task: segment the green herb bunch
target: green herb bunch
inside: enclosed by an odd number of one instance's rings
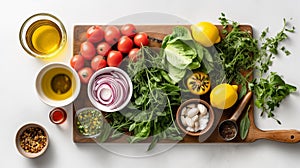
[[[281,43],[288,38],[287,33],[293,33],[296,27],[289,27],[285,19],[283,21],[283,29],[273,37],[267,37],[269,28],[266,28],[261,34],[259,39],[252,38],[251,32],[241,30],[238,22],[232,21],[226,18],[224,12],[219,19],[223,27],[223,32],[224,38],[216,47],[219,57],[215,57],[217,63],[221,63],[225,72],[219,83],[226,82],[230,83],[234,82],[241,85],[242,87],[239,97],[245,95],[248,89],[252,90],[256,96],[255,105],[262,110],[261,115],[267,114],[267,118],[274,118],[280,125],[280,121],[274,117],[274,110],[279,106],[281,101],[292,92],[296,91],[296,87],[285,83],[281,76],[274,72],[269,72],[269,68],[272,64],[275,57],[281,51],[287,55],[290,55],[290,51],[283,46],[279,47]],[[253,79],[250,78],[253,71],[258,72],[258,77]]]
[[[143,47],[139,50],[137,63],[129,61],[127,68],[127,71],[132,80],[133,86],[133,93],[132,100],[126,108],[119,112],[111,113],[105,117],[109,122],[110,127],[108,126],[102,136],[102,142],[109,138],[110,133],[112,139],[120,136],[125,133],[129,135],[127,140],[131,143],[139,142],[144,140],[151,139],[151,142],[148,150],[152,149],[160,139],[168,139],[177,141],[182,140],[182,136],[175,124],[173,110],[181,104],[180,87],[177,85],[173,84],[165,69],[163,62],[163,58],[158,52],[148,47]]]

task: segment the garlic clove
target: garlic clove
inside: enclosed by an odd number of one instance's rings
[[[200,129],[200,125],[199,121],[195,121],[195,132],[199,131]]]
[[[187,116],[191,118],[198,114],[199,113],[199,109],[197,108],[193,108],[189,110],[188,109]]]
[[[186,119],[184,116],[181,116],[181,123],[184,124],[182,125],[186,127],[187,126]]]
[[[194,127],[194,123],[196,122],[192,121],[192,119],[188,117],[186,117],[186,123],[188,127],[192,127],[193,128]]]
[[[190,104],[186,106],[189,108],[195,108],[196,106],[196,104]]]
[[[199,122],[200,121],[199,129],[202,130],[206,128],[207,127],[208,119],[209,118],[200,118]]]
[[[201,113],[199,118],[208,119],[209,117],[209,113],[204,114],[206,115],[201,115]]]
[[[196,116],[192,117],[192,121],[194,121],[194,122],[198,120],[199,116],[198,115],[194,115]]]
[[[187,109],[188,108],[184,107],[181,112],[182,117],[183,116],[186,116],[187,114]]]
[[[205,115],[207,112],[207,107],[206,109],[205,105],[201,104],[198,104],[197,107],[202,115]]]

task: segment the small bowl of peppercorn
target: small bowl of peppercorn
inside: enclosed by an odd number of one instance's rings
[[[32,123],[30,123],[23,126],[18,130],[15,140],[17,149],[21,155],[22,155],[27,158],[36,158],[42,155],[47,149],[49,142],[49,137],[47,132],[45,128],[42,126],[38,124]]]

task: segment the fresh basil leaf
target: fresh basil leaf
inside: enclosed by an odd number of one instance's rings
[[[247,136],[250,126],[250,121],[248,112],[251,106],[249,106],[246,113],[245,114],[240,123],[240,136],[243,141]]]
[[[244,83],[244,86],[243,84],[239,93],[239,99],[241,99],[247,92],[247,87]]]

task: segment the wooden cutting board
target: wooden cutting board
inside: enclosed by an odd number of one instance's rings
[[[297,130],[269,130],[265,131],[260,129],[256,127],[254,119],[254,103],[253,97],[249,103],[251,107],[249,111],[250,125],[249,133],[245,140],[241,140],[239,135],[233,140],[228,142],[223,140],[218,133],[218,126],[220,122],[231,117],[236,108],[240,101],[237,102],[235,106],[227,110],[223,111],[215,109],[215,121],[211,130],[204,136],[200,138],[186,135],[180,143],[242,143],[246,143],[253,142],[259,139],[265,139],[282,142],[294,143],[300,141],[300,132]],[[147,33],[149,37],[151,47],[160,47],[161,42],[165,35],[172,33],[172,28],[177,25],[136,25],[138,32],[142,31]],[[87,90],[87,86],[84,84],[82,84],[80,93],[78,97],[73,104],[73,141],[76,143],[91,143],[96,141],[89,138],[85,138],[79,135],[76,131],[76,127],[74,121],[74,116],[76,111],[81,108],[86,107],[90,107],[93,105],[89,102],[86,90]],[[79,54],[80,48],[80,44],[86,40],[86,30],[92,25],[77,25],[74,27],[73,42],[73,55]],[[125,136],[121,137],[121,138],[107,141],[110,143],[127,143]],[[252,34],[252,27],[249,25],[241,25],[241,30],[248,31]],[[218,25],[217,26],[221,33],[222,26]],[[237,124],[239,125],[241,119],[238,119]],[[241,116],[244,114],[247,108],[246,107]],[[175,141],[170,141],[166,140],[166,143]],[[189,24],[184,26],[189,27]]]

